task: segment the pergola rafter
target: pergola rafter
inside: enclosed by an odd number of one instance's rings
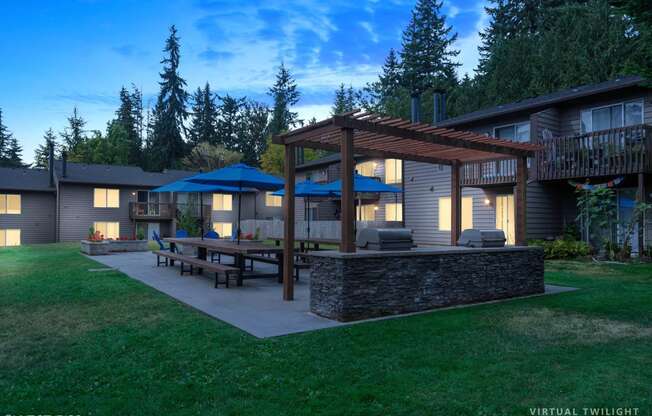
[[[540,146],[530,143],[521,143],[490,137],[473,132],[439,127],[374,113],[355,110],[273,137],[273,143],[286,146],[285,156],[293,158],[295,146],[341,152],[342,176],[341,222],[342,230],[340,252],[355,252],[353,235],[355,216],[353,188],[354,154],[376,157],[447,165],[451,166],[451,241],[454,245],[459,236],[461,223],[461,202],[460,169],[463,163],[494,159],[517,159],[517,185],[515,189],[516,244],[525,244],[525,195],[527,175],[527,158],[533,156]],[[292,267],[294,244],[294,186],[295,180],[294,161],[285,162],[285,195],[284,205],[285,231],[284,298],[292,299]]]

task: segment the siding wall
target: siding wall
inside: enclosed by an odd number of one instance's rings
[[[55,211],[56,197],[54,193],[46,192],[18,192],[21,197],[21,214],[0,214],[0,229],[21,229],[21,244],[51,243],[55,242]],[[9,192],[15,195],[17,192]],[[0,193],[5,193],[5,191],[0,191]]]
[[[269,207],[265,205],[265,194],[264,190],[256,193],[246,193],[242,195],[241,220],[254,219],[254,207],[255,209],[255,219],[266,220],[281,219],[283,215],[282,207]],[[233,195],[232,211],[212,211],[211,222],[232,222],[234,231],[237,227],[238,209],[239,202],[238,195]],[[212,193],[204,196],[205,204],[212,205]]]

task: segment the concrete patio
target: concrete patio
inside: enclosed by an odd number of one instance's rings
[[[289,302],[281,300],[282,286],[274,279],[245,280],[243,287],[236,287],[234,280],[228,289],[222,284],[218,289],[214,289],[214,278],[200,275],[188,275],[180,276],[178,265],[174,267],[156,267],[156,256],[149,252],[137,252],[88,257],[91,259],[119,271],[208,315],[223,321],[259,338],[265,338],[346,325],[368,321],[361,321],[345,323],[323,318],[310,313],[309,298],[309,271],[302,271],[299,282],[295,284],[295,299]],[[565,292],[575,290],[574,288],[546,285],[545,295]],[[256,263],[256,270],[271,272],[276,269],[272,265]],[[405,315],[397,315],[388,317],[372,319],[391,319]],[[419,312],[417,313],[429,313],[433,311]],[[451,308],[441,308],[437,311]],[[467,307],[472,305],[457,306]]]

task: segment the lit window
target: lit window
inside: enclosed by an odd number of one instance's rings
[[[266,192],[265,205],[268,207],[281,207],[282,205],[282,198],[284,197],[273,195],[272,192]]]
[[[360,163],[356,165],[355,169],[359,175],[372,177],[376,175],[375,174],[376,163],[377,162],[370,161],[366,162]]]
[[[94,188],[94,208],[119,208],[119,189]]]
[[[118,239],[120,235],[120,229],[119,222],[94,222],[93,226],[95,231],[99,231],[103,238],[108,239]]]
[[[385,206],[385,221],[402,221],[403,219],[402,204],[398,203],[387,203]]]
[[[452,211],[451,204],[451,197],[441,197],[439,200],[439,208],[438,229],[441,231],[451,231],[451,215]],[[473,228],[473,197],[462,197],[461,229],[463,230]]]
[[[21,242],[21,229],[0,229],[0,247],[19,246]]]
[[[356,205],[356,218],[361,221],[375,221],[375,213],[378,207],[374,205]]]
[[[213,230],[219,234],[220,238],[229,238],[231,237],[233,232],[232,223],[218,222],[214,222],[213,225]]]
[[[518,142],[526,142],[530,140],[530,125],[529,121],[524,123],[516,124],[505,126],[498,127],[494,129],[494,137],[502,139],[510,140]]]
[[[402,160],[398,159],[385,159],[385,183],[391,184],[394,183],[402,183]]]
[[[213,211],[232,211],[232,195],[228,194],[213,194]]]
[[[0,214],[21,214],[21,195],[17,194],[0,194]]]

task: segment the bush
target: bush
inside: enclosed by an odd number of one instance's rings
[[[587,256],[591,253],[591,246],[582,241],[554,240],[555,241],[533,240],[529,244],[533,246],[541,246],[544,250],[544,258],[548,260],[553,259],[574,259]]]

